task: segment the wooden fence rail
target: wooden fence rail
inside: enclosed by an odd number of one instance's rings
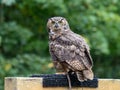
[[[43,84],[43,79],[44,81],[43,77],[6,77],[5,80],[5,84],[4,88],[6,88],[3,90],[68,90],[68,86],[63,87],[53,86],[55,87],[49,86],[45,87]],[[84,86],[86,87],[82,86],[78,87],[79,86],[75,87],[72,87],[72,90],[120,90],[120,79],[98,79],[98,83],[97,81],[98,86],[97,87],[91,86],[89,83],[88,87]],[[57,83],[55,82],[50,82],[53,83]],[[61,83],[60,81],[59,84]]]

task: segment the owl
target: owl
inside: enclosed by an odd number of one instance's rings
[[[48,18],[47,27],[49,35],[49,50],[55,67],[58,72],[65,72],[66,76],[67,75],[69,86],[70,89],[71,87],[71,81],[68,73],[71,72],[75,73],[79,81],[82,82],[88,80],[92,80],[94,76],[92,70],[93,62],[90,54],[90,50],[89,47],[85,41],[83,37],[77,34],[72,31],[71,30],[68,23],[66,19],[62,17],[53,17],[49,19]]]

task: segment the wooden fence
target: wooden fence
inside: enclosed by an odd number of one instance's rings
[[[5,84],[4,88],[6,88],[3,90],[68,90],[68,85],[66,86],[62,86],[58,87],[60,86],[55,86],[57,81],[59,85],[61,85],[61,82],[59,82],[59,80],[66,82],[63,80],[60,79],[62,79],[64,78],[57,79],[56,80],[51,82],[47,81],[45,81],[44,83],[44,78],[42,77],[6,77],[5,80]],[[83,86],[77,87],[79,86],[74,87],[76,86],[72,86],[72,90],[120,90],[120,79],[97,79],[97,82],[96,80],[88,82],[83,83]],[[54,85],[52,86],[46,86],[42,84],[45,84],[45,82],[51,84],[49,85]],[[48,78],[47,80],[49,79],[51,80],[53,79]],[[91,84],[96,84],[94,85]],[[64,85],[65,83],[63,83]],[[86,84],[87,83],[89,84]],[[86,86],[87,85],[89,86]]]

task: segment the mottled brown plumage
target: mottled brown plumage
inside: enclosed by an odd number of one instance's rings
[[[53,17],[48,20],[47,26],[49,34],[49,48],[51,56],[53,60],[54,65],[56,69],[58,72],[61,71],[65,72],[67,75],[69,83],[69,87],[71,88],[70,79],[68,75],[69,70],[70,71],[75,72],[79,81],[86,81],[88,79],[92,80],[93,78],[93,73],[91,69],[92,69],[93,64],[91,56],[90,57],[89,47],[83,38],[83,37],[77,34],[76,34],[70,30],[69,25],[65,18],[61,17]]]

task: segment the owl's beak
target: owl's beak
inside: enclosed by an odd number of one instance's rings
[[[57,24],[55,24],[55,28],[58,28],[60,26]]]

